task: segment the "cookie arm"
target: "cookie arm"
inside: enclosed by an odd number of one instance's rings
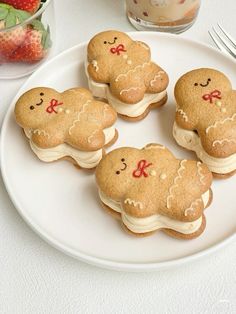
[[[110,79],[110,75],[109,71],[110,67],[108,63],[108,60],[106,60],[103,58],[97,58],[99,59],[89,61],[88,66],[87,64],[87,69],[89,77],[93,80],[100,83],[108,84]]]
[[[196,129],[197,121],[194,121],[192,118],[192,116],[188,111],[178,107],[178,105],[176,109],[175,119],[176,123],[182,128],[189,130],[193,130]]]
[[[135,41],[130,45],[129,50],[130,51],[132,51],[132,56],[133,60],[138,63],[149,62],[151,57],[151,53],[150,49],[146,43],[139,41]]]

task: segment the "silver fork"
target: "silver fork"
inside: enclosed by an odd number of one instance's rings
[[[227,32],[224,29],[218,22],[217,24],[217,29],[216,27],[212,27],[212,31],[208,31],[209,34],[216,46],[223,52],[229,54],[235,58],[236,58],[236,40]]]

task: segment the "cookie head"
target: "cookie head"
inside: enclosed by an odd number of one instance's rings
[[[109,31],[102,32],[93,37],[90,42],[88,46],[88,55],[90,59],[96,59],[100,54],[104,57],[110,57],[120,55],[126,52],[128,48],[128,46],[132,41],[129,36],[124,33],[117,31],[111,31],[113,30]]]
[[[40,87],[39,88],[35,88],[28,91],[21,96],[17,102],[15,108],[15,114],[17,122],[24,128],[34,128],[41,123],[51,119],[53,115],[57,113],[59,108],[60,103],[59,98],[59,93],[50,88]]]
[[[212,103],[216,100],[221,98],[224,93],[229,92],[232,88],[231,84],[227,77],[222,73],[216,70],[212,69],[204,68],[196,69],[187,73],[180,78],[177,83],[175,87],[175,96],[178,103],[185,103],[189,106],[193,106],[199,104],[205,104]]]
[[[98,166],[96,170],[96,178],[98,185],[103,192],[110,197],[114,199],[119,198],[127,191],[132,184],[134,167],[136,163],[136,157],[139,152],[137,149],[124,147],[122,148],[116,149],[111,152],[102,159]]]

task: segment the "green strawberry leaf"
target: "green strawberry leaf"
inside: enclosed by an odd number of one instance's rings
[[[18,23],[20,23],[26,20],[31,16],[30,13],[27,12],[22,10],[15,10],[15,14],[18,20]]]
[[[11,5],[0,3],[0,8],[1,8],[9,10],[13,8]]]
[[[16,25],[16,17],[14,13],[13,12],[9,12],[5,20],[5,27],[8,28]]]
[[[46,30],[42,22],[38,20],[33,20],[31,23],[33,29],[40,31],[42,33],[41,44],[42,46],[45,50],[51,47],[52,46],[52,42],[50,37],[50,29],[48,25]]]
[[[35,30],[44,31],[45,31],[44,25],[43,25],[41,21],[37,20],[33,20],[31,23],[31,24]]]
[[[50,29],[48,25],[47,30],[45,33],[46,33],[45,40],[43,47],[45,50],[51,47],[52,46],[52,42],[50,34]]]
[[[1,20],[5,19],[8,14],[8,10],[5,8],[1,8],[0,6],[0,20]]]

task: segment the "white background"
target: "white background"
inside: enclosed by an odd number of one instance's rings
[[[215,254],[193,263],[174,269],[154,273],[122,273],[100,269],[85,264],[66,256],[52,248],[37,236],[25,223],[18,214],[11,202],[0,179],[0,313],[130,313],[215,313],[236,313],[236,241]],[[126,19],[124,9],[124,1],[120,0],[56,0],[55,5],[57,20],[57,39],[58,53],[82,41],[86,41],[97,32],[107,29],[118,29],[124,31],[134,31]],[[204,0],[196,25],[180,36],[196,39],[212,45],[206,31],[219,20],[236,39],[236,0]],[[0,81],[0,124],[12,98],[27,78],[9,81]]]

